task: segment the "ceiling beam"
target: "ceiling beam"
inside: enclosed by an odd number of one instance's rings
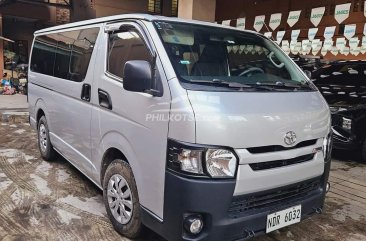
[[[64,0],[64,3],[53,3],[49,1],[51,0],[44,1],[26,0],[16,0],[16,2],[26,4],[49,6],[54,7],[70,9],[72,8],[72,4],[71,0]]]

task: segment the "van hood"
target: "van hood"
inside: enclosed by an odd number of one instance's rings
[[[239,92],[211,92],[187,90],[189,99],[191,103],[194,113],[196,122],[196,143],[203,144],[225,146],[239,149],[244,148],[277,145],[288,147],[294,146],[300,142],[324,137],[329,133],[330,127],[330,112],[327,104],[320,93],[316,91],[312,92],[259,92],[255,93]],[[287,132],[294,132],[296,135],[296,142],[289,146],[284,141]]]

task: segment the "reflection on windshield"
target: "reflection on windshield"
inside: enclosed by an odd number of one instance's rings
[[[346,107],[353,106],[366,105],[366,76],[365,71],[366,67],[364,64],[348,62],[349,63],[337,63],[329,65],[324,66],[318,70],[313,74],[315,84],[323,95],[327,101],[331,106]]]
[[[207,84],[238,83],[234,85],[227,84],[226,87],[239,88],[244,88],[238,85],[252,85],[270,86],[274,89],[290,89],[313,90],[312,85],[306,82],[305,77],[280,49],[268,39],[259,36],[255,34],[215,27],[211,27],[177,22],[155,22],[155,25],[160,35],[173,66],[180,80],[192,84]]]

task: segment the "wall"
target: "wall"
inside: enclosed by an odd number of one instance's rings
[[[361,41],[364,25],[366,21],[361,5],[355,13],[353,9],[355,3],[363,4],[364,0],[354,0],[350,1],[346,0],[305,0],[301,1],[297,0],[231,0],[228,4],[228,0],[217,0],[216,11],[216,21],[220,21],[228,19],[235,19],[241,17],[246,17],[246,28],[252,30],[255,16],[266,14],[266,23],[268,27],[271,13],[283,13],[281,24],[278,30],[287,30],[284,39],[290,39],[291,31],[293,29],[302,29],[299,40],[307,39],[308,29],[314,27],[310,21],[310,18],[305,16],[306,11],[310,15],[312,8],[327,6],[326,13],[318,27],[319,29],[316,38],[320,38],[323,42],[323,35],[325,27],[330,26],[337,26],[335,35],[333,39],[334,40],[338,37],[343,37],[343,33],[339,34],[339,25],[335,20],[334,15],[330,15],[329,11],[331,6],[345,3],[352,2],[350,16],[343,24],[357,24],[357,35]],[[302,12],[298,23],[291,28],[287,25],[288,12],[293,10],[302,10]],[[324,58],[331,59],[365,59],[366,55],[359,54],[357,57],[352,55],[346,56],[338,54],[336,57],[329,53]],[[262,33],[267,32],[266,28],[263,26]],[[232,21],[230,25],[235,26],[236,21]],[[272,35],[276,37],[276,32]]]
[[[192,19],[206,21],[212,22],[216,19],[215,18],[216,0],[180,0],[179,2],[178,13],[178,17],[188,19]]]

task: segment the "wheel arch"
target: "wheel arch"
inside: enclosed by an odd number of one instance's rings
[[[126,162],[129,163],[129,162],[125,155],[118,149],[114,147],[111,147],[105,151],[103,156],[100,171],[100,180],[101,186],[103,186],[103,182],[106,171],[109,165],[116,159],[121,159]]]

